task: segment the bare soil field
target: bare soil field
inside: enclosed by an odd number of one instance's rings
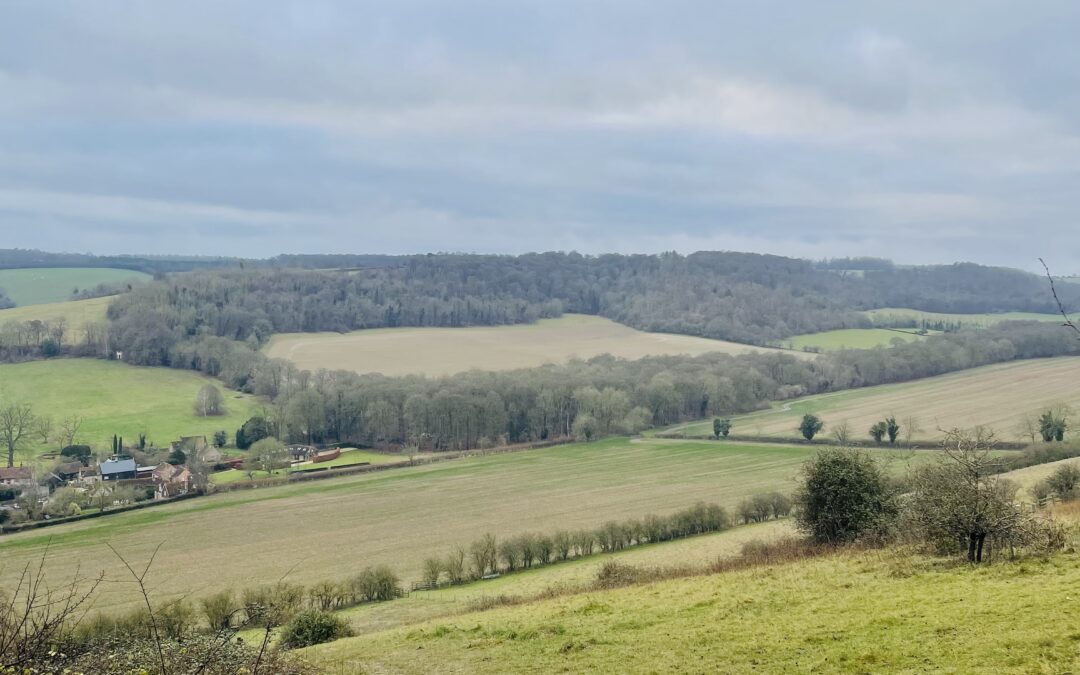
[[[533,324],[458,328],[405,328],[364,330],[348,333],[280,334],[273,337],[264,351],[270,356],[287,359],[303,369],[342,369],[360,372],[380,372],[387,375],[424,374],[434,376],[450,374],[477,368],[487,370],[505,370],[539,366],[548,363],[563,363],[574,357],[586,359],[605,353],[624,358],[633,359],[656,355],[722,352],[733,354],[776,350],[737,343],[675,334],[642,332],[601,317],[581,315],[566,315],[557,319],[542,320]],[[794,355],[811,356],[788,351]]]

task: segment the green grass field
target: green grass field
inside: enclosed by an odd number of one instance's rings
[[[944,322],[968,326],[983,327],[1004,321],[1062,321],[1062,317],[1058,314],[1052,314],[1017,312],[999,313],[967,314],[937,313],[903,308],[883,308],[862,312],[876,323],[886,325],[895,321],[913,319],[917,321]]]
[[[845,553],[803,562],[568,596],[512,607],[455,616],[333,642],[302,651],[324,671],[338,673],[667,672],[862,673],[1068,673],[1080,669],[1080,651],[1072,601],[1080,584],[1080,556],[1074,553],[1038,560],[972,568],[893,552]]]
[[[346,450],[335,460],[314,464],[304,464],[288,470],[276,470],[272,475],[276,477],[285,477],[288,473],[316,471],[325,468],[336,467],[365,462],[372,464],[408,464],[408,455],[372,452],[356,449]],[[256,480],[263,480],[270,476],[264,472],[257,472],[250,478],[244,470],[231,469],[212,474],[211,481],[216,484],[221,485]]]
[[[896,340],[907,342],[917,340],[923,337],[912,332],[886,329],[843,329],[795,336],[782,341],[782,346],[788,349],[802,350],[806,348],[816,348],[821,351],[834,351],[842,349],[869,349],[881,346],[888,347]]]
[[[906,383],[884,385],[806,397],[775,404],[768,410],[735,417],[732,433],[742,436],[769,436],[796,437],[798,423],[806,412],[816,414],[827,423],[822,435],[829,436],[830,425],[847,421],[856,440],[869,441],[868,428],[890,413],[904,426],[911,417],[917,421],[916,440],[933,441],[941,437],[940,429],[981,425],[994,429],[1001,441],[1030,440],[1019,430],[1023,417],[1059,404],[1080,405],[1080,357],[1063,357],[996,364]],[[712,434],[712,421],[708,420],[669,428],[690,435]]]
[[[35,320],[46,322],[54,322],[62,317],[66,322],[65,344],[77,344],[85,340],[85,327],[92,324],[102,324],[106,322],[106,309],[113,298],[103,297],[93,299],[24,306],[0,310],[0,326],[10,322],[25,322]]]
[[[230,434],[260,407],[260,402],[252,397],[225,390],[227,415],[205,418],[194,415],[194,403],[197,392],[204,384],[217,382],[191,371],[131,366],[119,362],[88,359],[56,359],[16,364],[0,364],[0,400],[26,401],[32,404],[36,414],[49,416],[56,421],[76,413],[85,419],[77,440],[91,445],[99,451],[107,451],[114,433],[134,443],[139,433],[146,432],[150,441],[163,445],[184,435],[210,435],[217,430],[227,430]],[[38,452],[56,447],[43,444],[40,438],[32,436],[22,458],[29,462]]]
[[[568,315],[555,319],[548,319],[525,325],[458,328],[404,328],[364,330],[348,333],[282,334],[273,336],[265,350],[269,356],[289,359],[302,369],[345,369],[360,372],[381,372],[387,375],[421,374],[444,375],[471,369],[500,370],[540,366],[549,363],[563,363],[573,357],[588,358],[606,353],[629,359],[668,354],[699,354],[711,352],[740,353],[765,350],[754,346],[682,335],[642,332],[601,317],[578,315]]]
[[[244,586],[256,580],[276,579],[298,565],[297,582],[345,578],[366,565],[389,563],[407,581],[418,579],[423,558],[469,542],[488,531],[500,537],[521,533],[597,526],[608,520],[667,513],[705,499],[731,507],[750,494],[791,488],[799,468],[814,448],[686,441],[632,440],[623,438],[523,452],[497,454],[267,489],[243,490],[0,538],[0,585],[10,580],[18,566],[50,549],[50,570],[53,578],[71,572],[79,564],[84,572],[106,569],[115,574],[115,560],[103,542],[108,541],[135,560],[144,559],[161,543],[153,575],[154,585],[163,595],[189,593],[197,597],[228,586]],[[131,589],[111,583],[101,602],[107,604],[132,600]],[[923,456],[897,452],[894,470]]]
[[[0,286],[18,306],[24,306],[68,301],[75,289],[89,289],[103,283],[134,282],[149,280],[151,275],[132,270],[101,268],[28,268],[0,270]]]

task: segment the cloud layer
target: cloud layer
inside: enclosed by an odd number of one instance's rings
[[[270,255],[280,252],[365,252],[578,250],[582,252],[735,249],[805,256],[883,255],[909,262],[971,260],[1030,268],[1040,254],[1062,271],[1080,271],[1080,142],[1080,6],[1069,2],[892,3],[646,2],[635,0],[526,1],[210,2],[0,2],[0,245],[81,251]]]

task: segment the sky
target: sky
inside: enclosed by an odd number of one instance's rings
[[[171,253],[260,257],[283,253],[519,252],[574,249],[581,253],[740,250],[813,258],[870,255],[911,263],[978,262],[1034,269],[1041,255],[1060,273],[1080,273],[1080,2],[907,1],[486,0],[284,1],[0,0],[0,246],[95,253]]]

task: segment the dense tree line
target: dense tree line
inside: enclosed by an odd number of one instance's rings
[[[386,260],[361,269],[329,271],[259,268],[177,274],[119,298],[109,310],[121,342],[132,353],[167,351],[174,343],[202,334],[261,342],[274,332],[335,331],[398,326],[457,326],[523,323],[568,312],[601,315],[637,328],[765,344],[793,335],[837,328],[869,326],[869,320],[856,310],[893,306],[936,311],[1054,311],[1041,278],[1019,271],[965,264],[939,267],[869,269],[852,276],[821,268],[811,261],[744,253],[701,252],[690,255],[604,255],[596,257],[558,253],[515,256],[428,255]],[[1068,303],[1080,298],[1080,287],[1066,289]]]

